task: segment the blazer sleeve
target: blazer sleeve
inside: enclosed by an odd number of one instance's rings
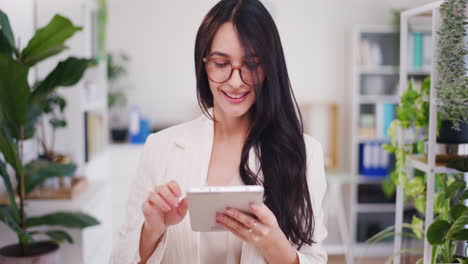
[[[151,134],[146,141],[140,158],[136,176],[131,187],[126,208],[126,219],[124,223],[120,228],[116,239],[110,259],[110,264],[135,264],[140,263],[141,259],[139,252],[139,246],[141,231],[144,221],[144,216],[142,210],[142,205],[148,196],[149,192],[152,191],[154,185],[151,177],[155,177],[159,178],[158,171],[155,166],[160,160],[161,144],[157,134]],[[167,231],[163,236],[159,244],[146,263],[160,263],[166,247],[167,241]]]
[[[327,254],[322,245],[323,240],[327,237],[327,230],[324,223],[324,213],[322,204],[327,187],[326,182],[324,164],[322,145],[317,141],[309,136],[305,135],[307,158],[307,179],[309,192],[314,215],[315,227],[313,236],[313,240],[317,243],[310,245],[303,245],[300,251],[297,251],[300,264],[308,264],[327,263]]]

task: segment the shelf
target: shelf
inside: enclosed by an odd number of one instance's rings
[[[414,155],[409,157],[409,162],[410,166],[424,172],[429,172],[429,166],[427,160],[427,156],[425,155]],[[437,162],[435,167],[434,169],[434,173],[463,173],[463,172],[453,169],[445,167],[446,163],[438,162]]]
[[[361,203],[357,204],[357,212],[364,213],[382,213],[395,212],[396,206],[395,204],[389,203],[374,203],[376,204],[370,203]]]
[[[412,70],[408,70],[407,73],[409,75],[417,76],[420,75],[430,75],[430,70],[422,69],[410,69]]]
[[[382,183],[382,181],[387,177],[372,177],[360,175],[358,181],[358,183],[371,184],[378,184]]]
[[[382,75],[395,75],[399,73],[398,71],[398,67],[397,66],[385,65],[381,65],[379,66],[361,66],[359,70],[361,75],[362,74]]]
[[[389,103],[398,104],[400,100],[399,96],[393,95],[361,95],[359,99],[359,102],[362,104],[382,103]]]

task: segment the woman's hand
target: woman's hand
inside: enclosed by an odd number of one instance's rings
[[[229,208],[223,213],[218,213],[216,217],[216,223],[234,234],[242,240],[255,246],[260,249],[268,263],[299,263],[295,249],[291,245],[279,226],[276,217],[266,205],[262,203],[260,205],[251,203],[249,207],[254,216],[252,216],[237,210]]]
[[[179,203],[179,198],[182,194],[181,190],[177,182],[171,181],[166,184],[157,186],[154,191],[150,192],[147,199],[142,205],[142,209],[145,219],[145,227],[149,230],[155,231],[160,234],[164,233],[170,225],[175,225],[181,222],[185,216],[188,208],[186,198],[182,199]]]

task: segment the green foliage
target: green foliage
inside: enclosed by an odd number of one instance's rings
[[[130,59],[126,53],[122,52],[118,55],[108,54],[107,59],[108,66],[107,69],[107,77],[110,84],[110,88],[108,94],[108,107],[111,108],[118,105],[126,105],[127,101],[126,93],[120,88],[116,84],[119,79],[124,76],[128,73],[126,67],[127,64]]]
[[[71,37],[78,31],[82,29],[81,27],[76,27],[66,18],[57,14],[46,26],[38,30],[25,48],[23,49],[21,58],[23,63],[29,67],[49,57],[57,54],[66,49],[64,42]]]
[[[76,170],[76,164],[61,164],[44,160],[33,160],[26,165],[25,170],[25,193],[29,193],[36,187],[42,183],[47,179],[57,177],[67,176],[69,177],[73,175]]]
[[[440,9],[442,21],[441,27],[438,32],[439,38],[437,45],[438,55],[436,59],[437,67],[439,74],[439,81],[436,86],[438,101],[438,111],[443,120],[450,120],[453,124],[453,129],[460,130],[460,125],[468,122],[468,77],[466,73],[467,70],[464,59],[468,54],[467,45],[465,38],[466,35],[465,22],[467,18],[464,11],[466,7],[468,0],[447,0],[442,4]]]
[[[46,225],[49,226],[60,226],[70,228],[84,228],[93,226],[99,224],[98,220],[86,214],[79,212],[57,212],[55,213],[48,214],[41,216],[30,217],[26,219],[26,223],[27,227],[31,227],[42,226]]]
[[[25,140],[33,137],[37,120],[44,114],[52,114],[58,109],[62,114],[66,104],[66,100],[55,92],[60,87],[74,85],[81,79],[87,68],[94,65],[94,61],[89,59],[69,58],[59,63],[51,73],[42,81],[31,87],[28,82],[28,72],[32,66],[56,54],[65,49],[64,42],[82,28],[73,25],[67,18],[57,15],[44,27],[38,30],[25,48],[21,51],[15,45],[14,36],[7,15],[0,10],[0,152],[4,159],[0,159],[0,175],[5,185],[10,205],[0,207],[0,220],[17,234],[19,241],[22,245],[34,242],[32,235],[41,233],[56,241],[62,241],[73,242],[70,236],[62,230],[38,231],[29,231],[28,228],[41,225],[55,225],[73,228],[85,228],[99,223],[95,218],[79,212],[59,212],[43,216],[27,218],[27,213],[23,214],[24,209],[24,194],[30,192],[47,178],[56,177],[70,176],[76,171],[76,164],[60,164],[43,160],[35,160],[24,166],[22,159],[22,145]],[[18,184],[16,188],[20,199],[19,207],[15,199],[15,189],[10,178],[8,166],[12,167]],[[65,119],[58,116],[49,120],[54,129],[67,125]]]

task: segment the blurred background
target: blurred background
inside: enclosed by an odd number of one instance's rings
[[[8,16],[17,46],[24,49],[37,30],[46,26],[57,13],[83,28],[65,42],[66,50],[33,66],[29,72],[28,80],[31,84],[44,79],[57,63],[70,56],[93,59],[95,65],[86,70],[80,80],[71,86],[57,88],[56,94],[66,101],[66,107],[60,114],[63,126],[42,126],[34,137],[25,141],[24,160],[33,160],[44,151],[41,138],[53,144],[53,152],[64,156],[77,165],[72,177],[84,179],[78,183],[63,184],[56,179],[45,180],[40,187],[44,189],[27,201],[27,210],[31,215],[69,208],[85,212],[99,219],[100,225],[70,231],[74,244],[61,244],[61,255],[66,257],[68,263],[106,263],[118,229],[125,217],[124,208],[130,184],[136,173],[138,159],[148,134],[197,117],[202,113],[197,105],[193,56],[196,32],[204,16],[217,0],[148,1],[100,0],[0,0],[0,9]],[[305,130],[320,141],[325,148],[328,185],[328,193],[324,205],[329,233],[325,246],[330,256],[330,263],[344,263],[359,259],[363,263],[383,263],[393,252],[394,246],[392,237],[373,245],[364,241],[395,222],[395,196],[385,196],[381,182],[389,175],[395,160],[381,148],[388,139],[387,129],[395,116],[395,106],[399,103],[401,91],[399,86],[400,12],[433,2],[429,0],[289,0],[263,0],[264,4],[271,13],[279,30],[293,89],[303,115]],[[431,36],[431,17],[424,15],[411,20],[408,36],[408,63],[415,86],[421,86],[424,78],[430,75],[432,47]],[[15,233],[0,223],[0,246],[16,243]],[[381,165],[375,171],[367,171],[365,165],[374,162]],[[403,263],[414,263],[415,259],[407,255]],[[1,185],[0,194],[6,190]],[[45,123],[52,118],[45,116]],[[61,196],[57,190],[66,193]]]

